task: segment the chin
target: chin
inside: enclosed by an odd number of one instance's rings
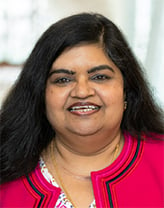
[[[73,129],[70,131],[78,136],[90,136],[94,135],[99,131],[100,131],[101,128],[89,128],[91,129],[85,128],[78,128],[78,127],[75,129]]]

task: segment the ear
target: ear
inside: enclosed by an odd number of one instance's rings
[[[128,105],[127,101],[124,101],[124,110],[128,109],[127,108],[127,103]]]
[[[126,93],[124,90],[124,110],[128,109],[127,108],[127,103],[128,105],[126,98],[127,98]]]

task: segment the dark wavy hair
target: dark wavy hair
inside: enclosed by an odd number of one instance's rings
[[[45,93],[46,83],[51,66],[55,59],[67,48],[79,44],[102,43],[105,51],[122,73],[124,80],[124,85],[128,107],[124,115],[121,125],[122,131],[128,131],[131,135],[148,134],[152,132],[160,134],[164,134],[163,113],[153,100],[149,88],[142,71],[120,30],[108,19],[100,14],[83,13],[67,17],[50,26],[38,41],[26,62],[20,75],[3,104],[0,114],[0,183],[7,182],[29,173],[36,167],[41,153],[47,146],[55,135],[55,132],[52,128],[46,117],[45,110]]]

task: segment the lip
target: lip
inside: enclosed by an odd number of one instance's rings
[[[99,111],[101,107],[101,106],[98,105],[94,103],[88,102],[77,102],[73,104],[74,105],[69,106],[68,111],[73,114],[78,115],[90,115]]]

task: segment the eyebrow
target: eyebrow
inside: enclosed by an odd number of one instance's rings
[[[94,72],[102,70],[107,69],[113,72],[114,73],[115,72],[112,67],[111,67],[108,65],[101,65],[94,67],[90,69],[86,72],[88,72],[88,74],[94,73]],[[75,75],[73,74],[77,73],[71,70],[65,69],[55,69],[49,73],[48,77],[49,77],[53,74],[57,74],[64,73],[70,75]]]
[[[52,74],[56,74],[63,73],[71,75],[75,74],[75,72],[67,69],[56,69],[52,71],[51,71],[48,76],[49,78]]]
[[[115,72],[113,68],[108,65],[101,65],[94,67],[88,70],[89,75],[90,73],[94,73],[94,72],[102,70],[107,69],[113,72],[114,73]]]

